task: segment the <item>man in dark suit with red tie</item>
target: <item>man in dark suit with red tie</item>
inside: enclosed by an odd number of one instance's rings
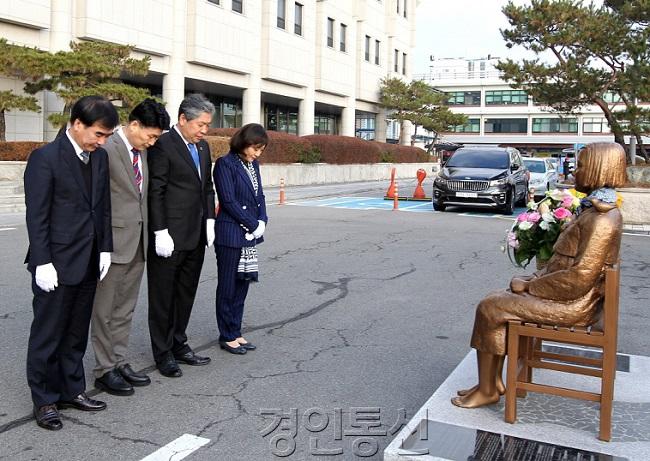
[[[169,377],[179,377],[183,374],[177,362],[191,365],[206,365],[211,359],[195,354],[188,344],[186,332],[198,285],[204,258],[205,246],[212,246],[214,239],[215,198],[211,174],[211,158],[208,144],[203,138],[209,128],[215,108],[203,95],[189,94],[180,104],[178,122],[149,149],[148,160],[150,174],[149,193],[149,227],[153,235],[150,240],[147,262],[149,304],[149,326],[154,358],[158,369],[162,375]]]
[[[24,181],[29,250],[25,261],[32,275],[33,305],[34,316],[29,338],[27,358],[27,378],[31,392],[37,424],[45,429],[57,430],[63,427],[58,409],[71,407],[86,411],[98,411],[106,408],[106,403],[88,398],[85,392],[83,357],[87,346],[88,332],[97,280],[105,276],[110,266],[112,248],[111,213],[108,161],[106,152],[102,147],[118,122],[118,116],[113,104],[98,95],[80,98],[72,107],[69,128],[54,141],[32,152],[26,167]]]

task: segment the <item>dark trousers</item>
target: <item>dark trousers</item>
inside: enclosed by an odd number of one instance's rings
[[[217,245],[215,245],[215,249],[217,262],[218,282],[216,293],[216,311],[217,323],[220,334],[219,341],[232,341],[241,336],[241,327],[244,308],[244,303],[247,295],[250,282],[249,280],[241,280],[237,278],[237,268],[241,253],[241,248],[234,248]]]
[[[187,344],[186,329],[189,321],[199,281],[205,253],[204,244],[199,244],[194,250],[186,251],[176,251],[168,258],[159,257],[155,252],[155,246],[152,242],[149,248],[147,263],[148,291],[149,301],[148,320],[154,360],[159,363],[165,359],[170,353],[180,355],[192,350]]]
[[[32,280],[34,318],[31,327],[27,355],[27,378],[34,405],[38,407],[62,400],[70,400],[86,390],[83,358],[87,347],[89,326],[97,282],[97,268],[89,266],[86,276],[79,285],[59,285],[54,291],[46,292],[38,288],[33,275]],[[97,264],[97,258],[91,258],[91,264]]]

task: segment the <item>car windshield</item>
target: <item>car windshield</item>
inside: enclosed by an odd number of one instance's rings
[[[524,160],[524,163],[528,170],[532,173],[545,173],[546,169],[545,168],[544,162],[534,161],[530,161]]]
[[[457,150],[445,166],[450,167],[486,168],[499,169],[507,169],[509,165],[509,155],[507,152],[493,151],[469,150]]]

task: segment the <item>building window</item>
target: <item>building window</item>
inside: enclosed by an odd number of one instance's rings
[[[346,52],[346,41],[347,27],[345,24],[341,24],[340,27],[340,51]]]
[[[365,38],[365,61],[370,62],[370,36],[366,35]]]
[[[375,126],[376,114],[372,113],[364,112],[357,112],[355,115],[355,136],[367,140],[375,140]]]
[[[334,23],[334,19],[330,18],[327,18],[327,46],[333,48]]]
[[[399,72],[399,50],[395,49],[394,52],[394,71],[395,73]]]
[[[586,117],[582,119],[582,123],[583,133],[606,133],[610,132],[606,119],[602,118],[592,118]]]
[[[402,74],[405,75],[406,75],[406,71],[407,55],[406,53],[402,53]]]
[[[243,0],[232,0],[232,11],[234,11],[238,13],[243,13]]]
[[[527,105],[528,101],[528,96],[524,90],[497,90],[495,91],[486,91],[485,102],[486,105]]]
[[[212,4],[220,5],[220,0],[208,0],[209,3],[214,3]]]
[[[212,120],[211,127],[216,128],[238,128],[242,126],[242,107],[241,100],[234,99],[216,95],[206,94],[206,97],[215,105],[215,113]]]
[[[576,118],[533,118],[532,131],[534,133],[578,133],[578,123]]]
[[[450,127],[450,132],[463,133],[480,133],[480,119],[476,118],[474,119],[470,119],[463,125],[459,125]]]
[[[326,114],[322,114],[316,113],[314,120],[314,134],[337,135],[338,133],[337,124],[338,126],[338,118],[336,115]]]
[[[378,65],[380,64],[380,42],[379,40],[375,40],[375,64]]]
[[[485,133],[527,133],[527,126],[528,120],[524,118],[510,119],[485,119],[484,125]]]
[[[448,97],[447,105],[451,105],[474,106],[480,106],[481,96],[480,91],[459,91],[457,92],[452,92],[446,93]]]
[[[278,131],[297,135],[298,119],[298,109],[291,107],[266,104],[264,109],[265,115],[265,123],[266,129],[273,131]]]
[[[295,4],[294,13],[294,33],[297,35],[302,35],[303,8],[302,4],[296,2]]]
[[[285,29],[286,4],[286,0],[277,0],[277,21],[276,23],[278,28]]]

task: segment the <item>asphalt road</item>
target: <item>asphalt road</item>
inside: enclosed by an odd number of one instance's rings
[[[259,247],[261,280],[251,288],[244,317],[245,336],[260,348],[240,358],[218,349],[214,304],[216,269],[213,249],[207,250],[200,286],[188,331],[190,346],[213,359],[210,365],[202,367],[183,366],[183,378],[165,378],[153,369],[146,320],[146,280],[136,312],[130,346],[131,365],[150,374],[153,383],[127,398],[98,393],[96,397],[108,402],[108,410],[93,414],[64,409],[64,430],[52,433],[39,429],[30,417],[31,403],[25,379],[25,353],[31,319],[30,279],[22,264],[28,240],[21,216],[0,218],[1,289],[0,306],[0,460],[140,460],[184,434],[192,434],[210,441],[189,455],[186,460],[274,460],[276,452],[295,450],[287,459],[363,459],[354,453],[378,451],[364,459],[381,459],[381,453],[392,438],[390,431],[403,415],[409,420],[467,353],[475,305],[489,290],[503,288],[517,271],[500,250],[505,229],[511,224],[507,219],[460,216],[456,213],[412,213],[377,210],[364,211],[270,205],[266,242]],[[622,247],[622,280],[619,349],[622,353],[648,355],[650,248],[648,236],[625,236]],[[351,194],[350,186],[331,186],[302,196]],[[382,194],[385,184],[357,185],[367,195]],[[85,361],[89,390],[94,357],[90,348]],[[274,414],[287,416],[273,432]],[[343,454],[326,456],[322,450],[342,450]],[[289,201],[299,197],[298,188],[288,192]],[[284,437],[294,429],[295,437]]]

